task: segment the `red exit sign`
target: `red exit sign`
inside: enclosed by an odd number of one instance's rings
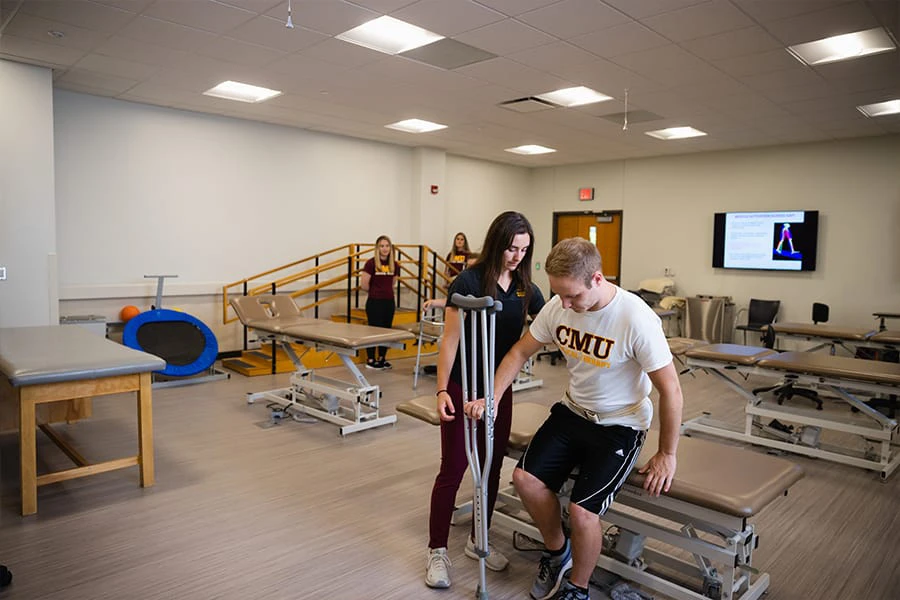
[[[590,201],[594,199],[594,188],[590,187],[591,188],[579,188],[578,195],[580,201]]]

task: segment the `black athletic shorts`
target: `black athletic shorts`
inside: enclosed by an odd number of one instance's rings
[[[550,415],[535,434],[517,466],[541,480],[551,490],[558,492],[574,469],[578,469],[570,501],[599,515],[603,515],[612,503],[614,497],[630,473],[639,455],[647,432],[620,425],[598,425],[578,415],[561,403],[557,403],[551,409]]]

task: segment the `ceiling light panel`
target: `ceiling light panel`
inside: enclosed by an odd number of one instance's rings
[[[675,127],[645,132],[648,135],[655,138],[665,140],[682,139],[695,137],[706,136],[708,133],[686,126],[682,127]]]
[[[352,43],[377,51],[393,55],[408,51],[434,42],[443,39],[443,36],[392,17],[382,16],[335,36],[340,40]]]
[[[611,100],[612,97],[605,95],[594,90],[583,86],[578,86],[558,90],[538,95],[537,98],[564,107],[572,107],[596,103]]]
[[[505,151],[517,154],[526,155],[534,155],[552,153],[557,151],[552,148],[531,144],[533,145],[524,145],[512,148],[505,149]]]
[[[859,106],[856,107],[861,113],[868,117],[876,117],[896,114],[900,114],[900,99],[896,99],[878,103]]]
[[[281,95],[281,91],[273,90],[265,88],[228,80],[221,83],[203,93],[204,95],[249,103],[259,103]]]
[[[853,59],[894,50],[896,46],[882,27],[868,30],[840,35],[787,47],[788,52],[803,63],[811,66]]]
[[[387,128],[413,133],[424,133],[444,129],[448,127],[446,125],[435,123],[429,121],[418,119],[408,119],[384,126]]]

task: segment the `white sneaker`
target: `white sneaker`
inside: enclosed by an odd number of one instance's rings
[[[450,578],[449,569],[451,562],[447,554],[447,549],[443,547],[428,550],[426,569],[425,582],[428,587],[435,588],[450,588]]]
[[[509,561],[504,555],[495,549],[492,545],[488,544],[488,555],[485,559],[485,566],[492,571],[501,571],[507,568]],[[470,558],[478,561],[479,557],[475,550],[474,540],[469,536],[465,548],[465,555]]]

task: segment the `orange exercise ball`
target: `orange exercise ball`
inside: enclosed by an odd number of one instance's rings
[[[141,312],[139,308],[135,306],[131,305],[126,305],[121,309],[120,314],[120,318],[122,322],[127,322],[131,319],[136,316]]]

